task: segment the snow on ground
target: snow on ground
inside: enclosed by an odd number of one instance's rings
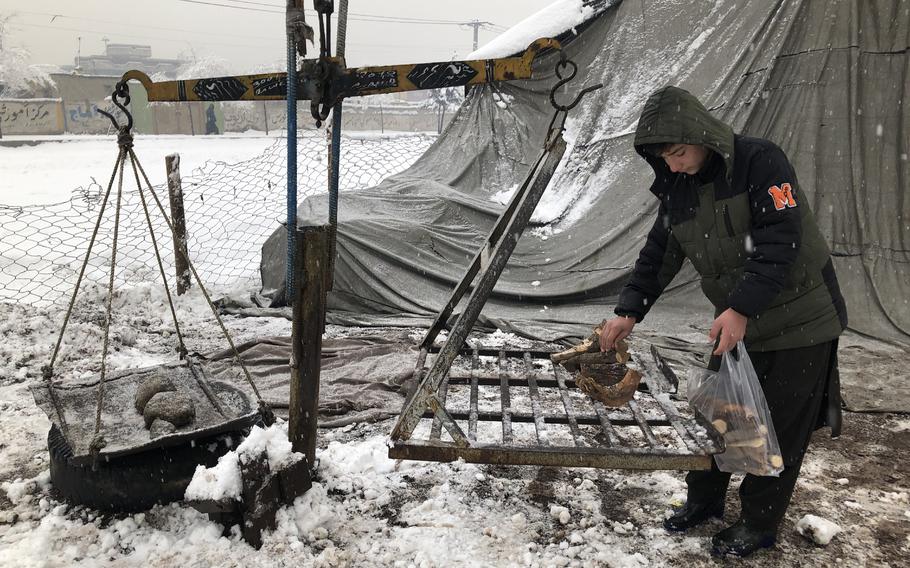
[[[0,145],[0,204],[16,206],[57,203],[70,199],[73,190],[79,187],[87,188],[94,183],[106,188],[118,151],[116,136],[65,135],[40,137],[4,136],[4,142],[22,142],[19,146]],[[181,154],[181,172],[185,175],[202,166],[208,161],[238,162],[259,155],[279,138],[280,134],[249,133],[217,136],[136,136],[134,148],[153,184],[163,184],[166,180],[164,156],[175,153]]]
[[[172,504],[134,515],[108,516],[58,501],[49,482],[46,436],[49,423],[28,394],[27,386],[40,379],[40,367],[47,359],[63,311],[0,304],[2,364],[0,368],[0,567],[63,566],[416,566],[714,566],[708,551],[711,534],[725,525],[716,521],[683,535],[665,533],[660,522],[686,498],[682,472],[653,472],[397,461],[388,458],[386,442],[394,421],[354,425],[319,432],[318,474],[312,489],[279,512],[277,528],[265,536],[263,549],[256,551],[241,539],[237,527],[224,529],[185,504]],[[910,487],[895,452],[906,452],[910,444],[901,418],[888,423],[876,415],[848,415],[842,439],[833,442],[820,432],[810,453],[776,550],[758,555],[749,565],[770,566],[801,564],[805,566],[858,565],[896,566],[909,549]],[[123,341],[122,328],[115,328],[113,368],[123,368],[176,358],[164,295],[153,286],[140,286],[119,294],[115,302],[120,324],[135,326],[135,336]],[[96,373],[102,299],[98,294],[77,303],[72,327],[56,369],[65,377]],[[195,292],[178,299],[177,308],[192,350],[210,351],[224,346],[202,296]],[[291,323],[283,319],[227,317],[226,324],[238,342],[266,335],[288,335]],[[796,532],[796,521],[810,514],[834,522],[843,529],[823,550]],[[521,339],[498,331],[482,338],[484,343],[518,347]],[[735,521],[738,508],[735,490],[730,492],[726,522]],[[327,336],[356,334],[358,330],[328,326]]]
[[[797,532],[818,544],[823,546],[829,544],[834,537],[842,530],[838,525],[824,518],[815,515],[807,514],[796,525]]]
[[[60,502],[51,487],[46,440],[49,422],[33,401],[27,386],[41,380],[41,366],[48,361],[64,312],[59,304],[46,307],[0,303],[0,567],[62,566],[246,566],[599,566],[620,567],[716,565],[708,553],[710,536],[725,525],[716,521],[685,534],[667,534],[660,522],[685,499],[684,473],[433,463],[389,460],[386,443],[393,421],[319,431],[318,474],[312,489],[279,512],[279,524],[257,552],[241,539],[237,527],[221,527],[185,504],[163,505],[141,514],[110,516]],[[910,550],[910,483],[901,457],[910,451],[910,430],[906,416],[847,415],[843,437],[832,442],[824,431],[815,436],[776,550],[761,553],[747,563],[752,566],[899,566]],[[155,285],[140,284],[116,292],[110,370],[140,367],[176,359],[174,331],[164,293]],[[20,197],[22,186],[33,190],[26,201],[57,200],[48,180],[66,184],[65,197],[96,164],[71,165],[78,144],[112,146],[110,139],[42,144],[71,174],[63,178],[47,161],[44,182],[33,176],[31,158],[0,146],[0,204]],[[98,374],[105,292],[94,287],[79,297],[55,369],[61,378]],[[191,350],[206,353],[226,347],[203,297],[196,289],[176,300],[177,314]],[[213,140],[187,137],[179,142],[185,172],[193,152],[227,162],[245,159],[261,152],[272,140],[253,137],[238,141],[240,155],[219,153]],[[290,335],[290,322],[281,318],[225,318],[236,342],[272,335]],[[837,524],[843,530],[823,549],[798,534],[794,525],[809,514]],[[498,331],[483,338],[484,345],[527,347],[519,337]],[[730,492],[725,523],[734,522],[739,510],[735,491]],[[326,336],[355,335],[361,330],[328,326]],[[169,140],[157,140],[162,156],[171,151]],[[10,177],[12,155],[20,173]],[[410,330],[411,338],[421,339],[423,330]]]
[[[241,464],[247,464],[265,454],[270,472],[278,472],[306,458],[303,454],[292,451],[292,445],[288,438],[287,425],[276,424],[265,429],[255,425],[249,434],[237,448],[221,456],[215,466],[209,468],[199,465],[185,493],[185,498],[189,500],[216,500],[231,499],[239,501],[241,497]]]

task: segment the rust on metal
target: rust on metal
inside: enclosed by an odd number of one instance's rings
[[[390,458],[441,461],[463,460],[472,463],[630,469],[710,469],[712,455],[723,450],[722,442],[703,424],[681,415],[669,395],[659,387],[669,384],[657,361],[645,361],[652,352],[634,356],[633,362],[639,364],[644,378],[635,398],[619,408],[610,408],[581,394],[570,372],[551,361],[549,352],[491,349],[476,346],[460,349],[447,376],[418,420],[428,426],[425,430],[417,429],[410,439],[392,438],[389,454]],[[431,366],[439,350],[432,347],[421,350],[419,377]],[[500,399],[496,407],[480,407],[479,399],[490,399],[490,390],[481,397],[480,386],[496,390]],[[448,425],[449,420],[455,429],[467,422],[467,437],[463,440]],[[441,439],[441,426],[445,426],[452,439]]]

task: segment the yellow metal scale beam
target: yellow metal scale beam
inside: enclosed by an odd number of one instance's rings
[[[471,85],[497,81],[524,79],[531,78],[533,60],[544,50],[550,48],[558,49],[560,45],[556,39],[545,38],[536,40],[519,56],[497,59],[473,60],[353,68],[347,69],[342,58],[330,58],[324,61],[308,60],[304,62],[298,92],[300,100],[313,100],[327,80],[331,84],[329,100],[323,103],[332,104],[342,98],[386,93]],[[144,72],[132,70],[123,75],[123,80],[138,80],[146,90],[149,102],[180,101],[229,101],[286,100],[287,74],[282,72],[209,78],[154,82]]]

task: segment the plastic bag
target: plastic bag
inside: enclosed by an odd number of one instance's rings
[[[692,408],[706,418],[723,437],[727,451],[713,456],[721,472],[746,473],[763,476],[778,476],[783,469],[783,461],[765,397],[753,366],[741,340],[734,349],[724,354],[719,373],[697,368],[690,373],[688,388],[689,403]]]

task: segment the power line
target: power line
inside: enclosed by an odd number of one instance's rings
[[[441,25],[465,25],[471,23],[461,20],[452,20],[416,18],[401,16],[389,16],[373,14],[368,14],[349,12],[348,20],[382,23]],[[278,5],[247,0],[223,0],[219,2],[207,0],[176,0],[179,2],[209,6],[266,13],[285,14],[284,10],[280,10]],[[271,7],[277,8],[274,10],[247,6],[247,5]],[[225,1],[245,5],[225,4]]]
[[[402,16],[389,16],[374,14],[365,14],[353,12],[349,12],[348,17],[357,17],[374,18],[404,23],[405,22],[430,23],[435,24],[461,24],[465,22],[458,20],[449,20],[426,18],[417,18]],[[249,0],[221,0],[226,2],[230,2],[234,4],[240,4],[278,8],[284,8],[284,5],[275,4],[271,3],[257,2]]]
[[[143,28],[161,31],[166,31],[188,33],[196,35],[208,35],[237,38],[237,33],[232,34],[202,31],[184,29],[136,24],[132,22],[128,24],[130,28]],[[40,12],[24,11],[20,11],[20,13],[34,15],[85,21],[112,24],[121,26],[125,23],[116,21],[82,17],[80,16],[72,16],[64,14],[56,14]],[[263,36],[244,36],[253,39],[273,39]]]
[[[269,10],[258,8],[253,8],[220,3],[201,0],[176,0],[179,2],[211,6],[231,8],[241,10],[259,12],[281,14],[285,12],[276,10]]]
[[[128,34],[115,31],[65,27],[20,22],[16,25],[63,31],[69,31],[100,36],[110,36],[133,37],[180,43],[186,43],[186,40],[156,36]],[[442,51],[449,51],[453,47],[427,44],[383,44],[371,43],[349,42],[348,45],[364,47],[374,47],[400,49],[412,49],[416,47],[435,49]],[[245,44],[214,42],[195,42],[200,45],[215,45],[237,47],[264,48],[273,46],[265,44],[259,44],[253,45]],[[256,39],[271,39],[269,38],[252,38]]]
[[[129,37],[179,43],[187,43],[187,39],[182,39],[168,38],[159,36],[139,35],[132,33],[125,33],[117,31],[109,31],[79,28],[75,28],[56,26],[36,24],[21,22],[17,26],[22,26],[63,31],[69,31],[100,36],[112,36]],[[216,42],[197,42],[203,45],[217,45],[235,47],[261,48],[266,46],[262,44],[257,45],[241,44],[234,42],[230,43]]]

